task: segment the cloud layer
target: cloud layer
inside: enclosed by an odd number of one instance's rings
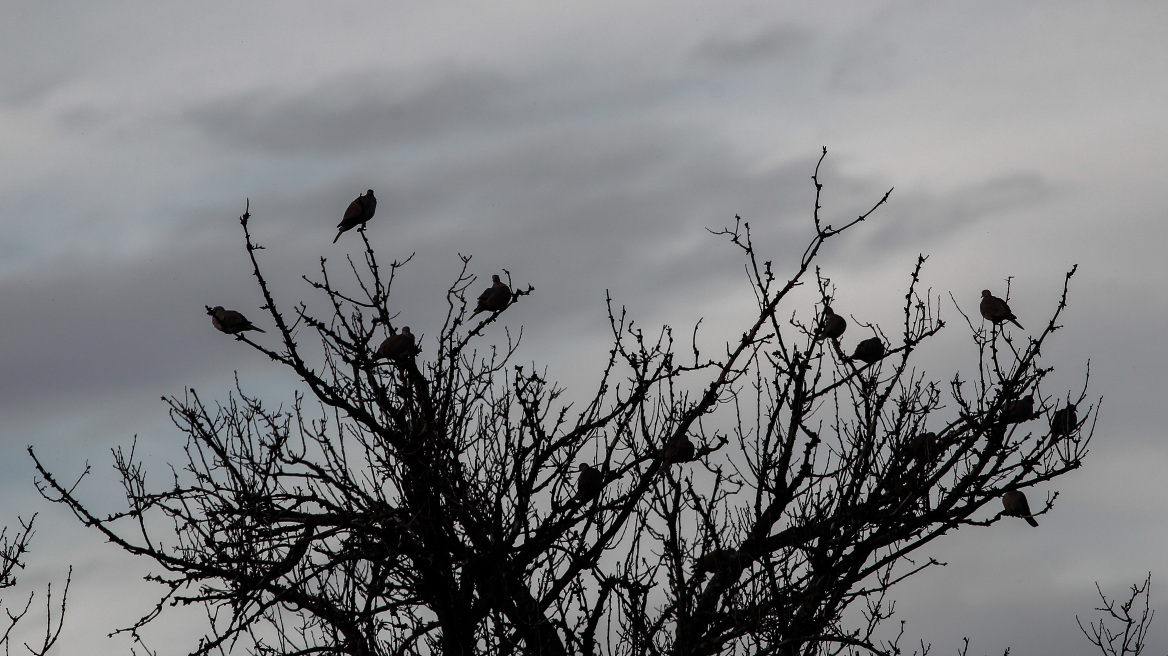
[[[1165,10],[1157,6],[995,2],[959,7],[900,2],[814,7],[750,4],[713,8],[647,2],[565,7],[510,2],[482,10],[447,4],[246,7],[30,6],[12,10],[0,28],[0,223],[7,238],[0,245],[0,413],[5,497],[38,509],[24,446],[34,444],[65,470],[91,457],[106,478],[107,449],[137,434],[161,463],[182,448],[157,399],[194,385],[212,397],[227,394],[234,377],[276,395],[288,380],[210,326],[203,305],[233,306],[264,325],[236,221],[249,197],[264,264],[284,305],[312,293],[299,276],[316,274],[322,255],[337,272],[360,240],[349,234],[329,245],[346,203],[369,187],[381,201],[368,233],[386,260],[416,255],[397,284],[403,319],[431,338],[441,324],[444,291],[467,253],[481,280],[503,269],[537,289],[508,319],[525,327],[523,358],[544,364],[571,388],[589,383],[608,334],[603,305],[606,289],[644,323],[688,327],[701,318],[710,340],[725,339],[752,307],[735,250],[706,231],[748,220],[760,250],[784,272],[810,238],[811,170],[826,144],[824,215],[833,224],[851,220],[895,186],[888,208],[824,253],[823,263],[850,314],[872,321],[892,321],[916,254],[927,253],[926,283],[972,308],[981,289],[1012,283],[1019,317],[1048,316],[1066,270],[1079,263],[1064,329],[1046,357],[1066,368],[1059,381],[1073,388],[1091,360],[1091,395],[1106,397],[1095,448],[1084,469],[1061,485],[1059,503],[1038,532],[1021,524],[953,535],[937,555],[953,565],[905,587],[900,602],[910,630],[946,652],[969,634],[977,652],[1083,650],[1073,615],[1092,616],[1094,579],[1116,593],[1161,565],[1168,538],[1155,520],[1168,497],[1151,464],[1168,461],[1162,439],[1166,351],[1158,332],[1166,322],[1164,188]],[[66,640],[95,654],[124,652],[124,644],[105,638],[95,593],[81,590]],[[943,379],[963,356],[955,322],[931,359]],[[44,527],[77,542],[76,563],[96,536]]]

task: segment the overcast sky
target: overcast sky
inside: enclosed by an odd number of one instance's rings
[[[1012,275],[1012,308],[1027,327],[1038,327],[1053,311],[1064,273],[1078,262],[1064,325],[1043,355],[1059,369],[1046,388],[1078,388],[1090,359],[1092,397],[1106,397],[1086,466],[1031,496],[1062,493],[1038,530],[1016,520],[952,534],[929,552],[950,564],[902,586],[897,597],[907,636],[948,655],[969,635],[973,653],[1091,653],[1073,618],[1094,616],[1094,580],[1116,595],[1153,570],[1153,604],[1168,614],[1168,507],[1165,360],[1168,134],[1168,4],[1152,2],[520,3],[465,4],[429,1],[391,4],[12,3],[0,21],[0,444],[4,523],[39,510],[42,524],[25,584],[61,579],[66,562],[77,567],[62,653],[125,654],[128,643],[104,635],[147,612],[153,592],[136,565],[36,497],[27,444],[65,475],[92,463],[94,498],[113,492],[109,449],[138,437],[160,482],[183,444],[158,398],[195,386],[207,398],[225,398],[234,376],[274,400],[286,399],[286,378],[255,354],[212,330],[203,305],[239,308],[262,324],[237,221],[249,197],[262,256],[284,306],[309,292],[299,275],[315,271],[322,254],[337,263],[360,243],[354,234],[329,244],[347,202],[372,187],[380,200],[368,234],[387,261],[417,253],[395,296],[414,331],[434,336],[462,252],[482,279],[504,267],[537,292],[507,315],[507,325],[526,326],[521,360],[547,364],[551,377],[585,388],[606,348],[605,289],[647,325],[690,326],[702,316],[713,338],[748,319],[753,305],[734,249],[705,232],[744,217],[779,272],[791,271],[810,233],[811,174],[822,146],[830,150],[822,175],[827,222],[850,220],[895,186],[888,207],[825,250],[822,265],[839,287],[838,306],[867,321],[894,322],[916,254],[930,255],[924,277],[954,319],[949,291],[971,312],[983,287],[1001,291]],[[954,320],[932,362],[944,368],[963,361],[969,341]],[[1168,631],[1160,620],[1148,653],[1168,653]],[[185,653],[191,643],[176,639],[162,653]]]

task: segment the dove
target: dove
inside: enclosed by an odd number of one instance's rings
[[[1038,522],[1033,517],[1026,498],[1023,492],[1016,490],[1005,493],[1002,497],[1004,509],[1004,514],[1024,518],[1031,526],[1035,527],[1039,526]]]
[[[506,308],[512,300],[511,290],[506,284],[501,281],[499,275],[492,275],[493,284],[479,295],[476,308],[472,314],[472,317],[481,312],[499,312]]]
[[[838,339],[845,331],[847,327],[847,322],[842,316],[835,314],[830,306],[825,305],[823,311],[823,315],[818,333],[816,338],[825,338]]]
[[[983,290],[980,305],[980,312],[983,317],[996,325],[1000,324],[1004,321],[1009,321],[1022,329],[1023,327],[1017,320],[1015,316],[1010,309],[1006,301],[1000,298],[993,296],[989,290]]]
[[[695,446],[688,436],[683,434],[671,441],[662,452],[661,456],[665,461],[678,463],[691,461],[695,459]]]
[[[940,453],[937,436],[934,432],[925,432],[915,436],[905,444],[905,453],[914,460],[923,465],[931,464],[933,460]]]
[[[1034,400],[1033,395],[1029,395],[1020,399],[1012,400],[1005,402],[1002,407],[1001,421],[1006,424],[1013,423],[1022,423],[1030,420],[1035,417],[1034,408]]]
[[[577,500],[589,500],[599,496],[604,486],[603,476],[599,470],[586,463],[580,463],[579,468],[579,473],[577,481],[577,491],[574,497]]]
[[[415,339],[411,332],[409,327],[403,327],[400,333],[392,335],[385,339],[374,354],[374,360],[385,358],[397,362],[413,357],[416,353]]]
[[[314,537],[315,528],[312,524],[307,525],[303,534],[297,542],[293,544],[283,559],[271,570],[267,573],[267,580],[271,581],[292,571],[308,552]]]
[[[369,189],[364,195],[359,196],[350,203],[337,227],[339,231],[333,242],[335,244],[341,235],[346,231],[358,226],[362,226],[372,218],[375,212],[377,203],[373,190]]]
[[[206,306],[207,314],[211,316],[214,327],[224,333],[235,335],[246,331],[251,330],[263,333],[265,331],[253,325],[239,312],[225,309],[221,306],[217,306],[213,308]]]
[[[857,346],[854,353],[848,360],[859,360],[866,363],[871,364],[883,358],[885,354],[885,349],[883,344],[878,337],[872,337],[862,341]]]
[[[699,559],[698,566],[698,572],[715,572],[732,567],[740,558],[742,554],[732,549],[718,549],[705,554]]]
[[[1076,404],[1068,404],[1068,406],[1053,413],[1050,423],[1051,434],[1053,437],[1066,436],[1071,434],[1077,426]]]

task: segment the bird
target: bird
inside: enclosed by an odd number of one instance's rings
[[[715,572],[732,567],[739,559],[741,555],[738,551],[731,549],[716,549],[705,554],[699,559],[698,568],[699,572]]]
[[[1013,490],[1005,493],[1002,497],[1005,515],[1020,517],[1024,518],[1032,527],[1039,527],[1038,523],[1034,518],[1024,493],[1018,490]]]
[[[885,349],[883,344],[878,337],[872,337],[862,341],[857,346],[854,353],[849,359],[849,361],[858,360],[871,364],[883,358],[885,354]]]
[[[935,456],[939,454],[937,435],[933,432],[924,432],[915,436],[906,443],[905,450],[909,457],[923,465],[931,464]]]
[[[498,275],[492,275],[493,284],[479,295],[476,307],[471,316],[474,316],[481,312],[499,312],[506,308],[512,300],[512,296],[510,288],[504,283],[503,283]]]
[[[313,525],[309,524],[300,538],[291,548],[279,564],[269,572],[268,577],[270,580],[291,572],[300,561],[307,553],[314,537],[315,529]]]
[[[415,339],[411,332],[409,327],[403,327],[400,333],[392,335],[385,339],[374,354],[374,360],[385,358],[397,362],[410,358],[416,354]]]
[[[847,322],[842,316],[835,314],[830,306],[824,305],[823,314],[817,336],[817,338],[825,338],[838,339],[845,331],[847,327]]]
[[[604,486],[603,476],[599,470],[586,463],[580,463],[579,468],[579,473],[577,481],[577,491],[574,497],[577,500],[589,500],[599,496]]]
[[[665,461],[678,463],[691,461],[695,459],[695,447],[693,443],[687,435],[683,434],[678,436],[670,442],[662,452],[661,456]]]
[[[1054,437],[1066,436],[1071,434],[1077,426],[1076,404],[1069,404],[1064,408],[1053,413],[1050,423],[1051,435]]]
[[[355,200],[350,203],[337,227],[339,231],[333,242],[335,245],[341,234],[357,226],[362,226],[372,218],[375,212],[377,203],[373,190],[369,189],[366,194],[358,196]]]
[[[1034,408],[1034,400],[1033,395],[1028,395],[1027,397],[1006,401],[1002,407],[1001,421],[1006,424],[1013,423],[1022,423],[1030,420],[1035,417]]]
[[[1022,329],[1024,328],[1018,321],[1005,300],[994,296],[989,290],[983,290],[980,305],[980,312],[983,317],[991,322],[995,325],[999,325],[1004,321],[1009,321]]]
[[[224,309],[221,305],[213,308],[205,306],[208,315],[212,317],[214,327],[224,333],[234,335],[250,330],[263,333],[265,331],[255,326],[240,313],[236,311]]]

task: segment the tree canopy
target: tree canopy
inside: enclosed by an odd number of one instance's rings
[[[193,654],[242,649],[254,654],[603,654],[620,655],[901,653],[901,632],[879,630],[892,615],[891,593],[896,584],[937,564],[920,550],[960,527],[986,527],[1015,514],[1035,523],[1053,508],[1057,493],[1041,500],[1016,494],[1080,467],[1090,442],[1096,407],[1079,391],[1047,390],[1042,348],[1058,329],[1072,269],[1043,326],[1034,307],[1020,315],[1032,331],[1020,329],[1003,289],[986,320],[961,308],[979,299],[952,299],[977,361],[976,371],[933,378],[915,364],[919,346],[944,328],[941,297],[921,288],[926,256],[919,257],[897,295],[903,321],[893,329],[868,323],[835,303],[835,286],[816,264],[824,245],[857,228],[888,202],[890,191],[855,219],[823,217],[818,165],[807,249],[786,271],[754,247],[749,221],[711,232],[740,252],[755,302],[722,349],[703,349],[696,335],[679,343],[671,326],[645,331],[609,295],[607,307],[612,342],[594,387],[570,394],[537,370],[514,363],[519,340],[492,341],[488,327],[505,322],[511,307],[540,301],[536,287],[505,272],[484,292],[467,256],[443,300],[448,308],[441,327],[407,326],[411,312],[393,297],[394,281],[409,272],[410,258],[382,265],[366,232],[386,228],[359,222],[363,253],[346,261],[345,283],[324,258],[309,287],[328,312],[276,298],[269,285],[249,208],[240,218],[247,255],[264,302],[260,313],[208,308],[216,327],[298,377],[304,386],[276,404],[238,387],[223,400],[211,402],[192,389],[164,398],[175,426],[186,436],[186,461],[175,465],[164,484],[151,481],[132,447],[114,452],[127,506],[106,514],[95,508],[77,481],[64,481],[33,452],[42,492],[126,552],[158,564],[159,601],[129,632],[161,619],[171,604],[204,605],[209,627]],[[818,303],[799,305],[797,287],[814,284]]]

